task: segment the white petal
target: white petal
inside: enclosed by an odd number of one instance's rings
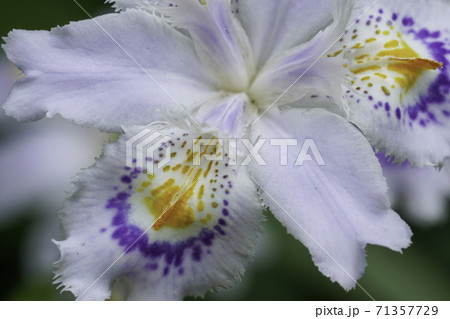
[[[165,16],[172,25],[186,30],[193,40],[198,53],[204,64],[210,68],[220,82],[220,88],[232,91],[245,91],[255,72],[252,50],[247,36],[242,26],[232,11],[232,4],[230,0],[163,0],[154,5],[149,2],[148,6],[149,10],[157,12]]]
[[[337,41],[344,31],[352,11],[352,1],[334,1],[332,6],[333,10],[332,23],[325,29],[317,34],[308,42],[289,49],[279,55],[274,57],[266,63],[252,84],[249,93],[256,102],[263,108],[268,106],[275,102],[281,105],[294,102],[302,98],[313,91],[321,91],[332,96],[336,99],[341,100],[342,92],[342,83],[345,78],[345,72],[339,64],[329,62],[325,55],[332,45]]]
[[[168,109],[182,111],[207,100],[214,95],[209,78],[204,72],[191,41],[159,19],[143,11],[129,10],[125,13],[104,15],[97,18],[73,23],[47,31],[12,31],[7,39],[4,48],[10,58],[27,76],[16,84],[4,106],[8,114],[20,120],[34,120],[59,113],[64,117],[78,123],[118,132],[121,125],[147,124],[160,117],[158,109]]]
[[[85,300],[107,299],[110,295],[110,287],[118,280],[126,283],[129,299],[180,299],[187,295],[198,296],[215,287],[227,285],[243,271],[242,263],[248,260],[256,243],[262,208],[253,185],[245,170],[238,172],[223,161],[201,159],[201,166],[193,165],[195,145],[202,145],[201,139],[212,139],[211,135],[201,135],[169,128],[159,130],[161,138],[151,144],[139,139],[139,145],[153,146],[158,149],[152,156],[162,161],[169,149],[170,163],[149,175],[136,168],[125,167],[126,139],[142,131],[144,127],[131,128],[126,137],[107,147],[103,158],[92,168],[81,174],[77,183],[79,190],[64,209],[63,222],[69,238],[58,244],[62,255],[58,265],[58,281],[79,298]],[[202,146],[202,153],[217,156],[221,151],[213,140],[208,147]],[[147,157],[148,165],[162,163]],[[163,142],[167,136],[172,138]]]
[[[239,17],[249,36],[259,66],[269,59],[276,57],[295,46],[305,43],[312,39],[318,32],[325,29],[333,21],[332,12],[332,5],[330,5],[330,0],[317,0],[313,2],[306,0],[285,1],[269,0],[245,0],[239,2]]]
[[[418,165],[437,165],[450,155],[450,88],[449,55],[450,45],[447,21],[450,10],[450,5],[439,1],[416,1],[410,5],[404,5],[405,1],[397,0],[379,0],[349,31],[334,50],[348,59],[343,66],[348,70],[347,74],[352,84],[352,89],[346,96],[351,107],[350,118],[367,136],[374,147],[396,157],[396,161],[401,162],[407,159]],[[362,8],[368,1],[359,1]]]
[[[297,110],[293,109],[271,117],[264,117],[256,123],[252,132],[253,136],[263,138],[294,138],[298,140],[299,147],[291,146],[288,150],[288,166],[280,165],[280,157],[272,146],[266,146],[260,153],[268,163],[268,167],[252,166],[252,175],[263,190],[262,197],[276,217],[284,224],[288,231],[308,247],[315,263],[322,272],[348,290],[355,286],[356,282],[362,275],[366,266],[365,255],[365,246],[369,244],[382,245],[399,252],[410,244],[411,232],[409,228],[390,207],[385,194],[387,187],[378,162],[369,144],[357,129],[340,117],[321,110]],[[311,149],[306,149],[313,160],[304,162],[301,166],[295,165],[299,149],[307,139],[312,139],[320,153],[313,153]]]

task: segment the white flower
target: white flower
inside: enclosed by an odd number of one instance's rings
[[[201,295],[213,287],[226,285],[243,271],[242,264],[249,259],[257,238],[262,208],[257,194],[293,235],[308,247],[317,266],[326,275],[347,289],[354,287],[365,268],[365,246],[372,243],[399,251],[409,245],[411,233],[408,227],[391,209],[385,194],[387,189],[379,164],[367,139],[378,147],[389,147],[393,137],[385,131],[399,132],[396,141],[405,140],[406,150],[398,143],[389,150],[421,164],[439,164],[450,152],[445,134],[438,152],[425,143],[449,125],[428,132],[417,149],[411,147],[410,135],[419,134],[389,125],[389,114],[378,123],[373,117],[372,104],[360,103],[348,94],[348,104],[344,100],[347,74],[351,83],[363,82],[362,73],[387,68],[392,58],[414,70],[411,76],[426,88],[431,88],[438,77],[447,73],[436,70],[444,61],[434,61],[428,47],[416,39],[410,39],[409,48],[424,46],[418,57],[398,57],[390,53],[378,60],[372,57],[380,52],[378,47],[352,43],[358,36],[372,43],[363,32],[371,32],[368,24],[339,42],[352,14],[352,1],[302,1],[244,0],[233,2],[225,0],[176,0],[172,1],[116,1],[116,7],[129,10],[47,31],[12,31],[5,46],[8,55],[27,75],[13,90],[4,107],[8,113],[22,120],[31,120],[58,113],[78,123],[117,132],[124,126],[129,130],[117,143],[107,147],[103,158],[92,168],[82,173],[77,180],[78,190],[64,209],[63,221],[69,239],[58,243],[62,254],[58,267],[59,282],[81,299],[104,299],[109,297],[111,285],[121,281],[129,288],[128,299],[177,299],[187,295]],[[217,159],[210,159],[197,166],[192,164],[195,140],[213,139],[204,154],[229,159],[230,153],[214,147],[218,138],[227,135],[237,137],[248,136],[253,143],[267,139],[313,139],[321,153],[325,167],[309,161],[300,166],[295,166],[297,151],[289,152],[286,166],[280,165],[278,156],[267,144],[259,150],[267,166],[235,167]],[[163,127],[156,130],[171,140],[159,145],[160,158],[170,146],[171,160],[169,165],[152,174],[125,166],[126,140],[141,132],[147,124],[160,119],[158,108],[187,115],[201,124],[201,129]],[[385,82],[371,84],[381,90],[384,103],[396,104],[403,111],[408,85],[398,89],[397,104],[386,100]],[[373,37],[385,46],[384,34],[373,31]],[[396,81],[396,76],[388,72],[379,78]],[[372,8],[377,11],[390,10],[386,3]],[[367,51],[367,61],[357,55],[357,50]],[[343,50],[328,52],[336,41]],[[421,96],[421,91],[410,90],[411,99]],[[360,64],[367,69],[359,72],[355,67]],[[347,120],[357,124],[365,136]],[[395,23],[385,24],[397,31]]]

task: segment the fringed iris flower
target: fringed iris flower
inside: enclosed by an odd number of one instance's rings
[[[171,1],[114,1],[120,12],[70,24],[50,31],[13,31],[6,40],[5,48],[9,58],[28,75],[16,85],[4,106],[7,113],[21,120],[33,120],[58,113],[74,122],[111,131],[127,130],[117,143],[109,145],[96,165],[80,174],[76,180],[78,189],[61,213],[68,239],[57,243],[61,251],[56,280],[81,299],[107,299],[116,285],[127,288],[127,299],[179,299],[187,295],[199,296],[214,288],[228,285],[244,271],[243,266],[251,257],[263,217],[261,200],[298,240],[307,246],[319,270],[348,290],[355,286],[366,266],[365,249],[367,244],[383,245],[399,252],[410,244],[411,229],[391,210],[386,194],[387,185],[372,147],[389,149],[390,154],[422,164],[439,164],[449,153],[445,106],[448,93],[445,89],[447,33],[442,29],[424,31],[417,27],[427,19],[403,23],[410,13],[393,11],[387,3],[372,6],[369,16],[360,16],[359,11],[367,3],[340,0],[296,1],[248,0],[175,0]],[[137,162],[127,165],[127,143],[146,131],[148,124],[162,119],[158,109],[177,114],[173,124],[149,126],[153,131],[166,138],[144,162],[158,166],[166,157],[171,160],[154,172],[146,170]],[[223,148],[223,139],[248,137],[263,161],[241,159],[242,149]],[[321,154],[319,163],[306,153],[299,162],[300,145],[311,139]],[[428,109],[415,119],[405,115],[424,96]],[[426,99],[437,84],[443,100],[436,106]],[[286,145],[278,142],[293,139],[300,143]],[[274,145],[285,155],[282,163]],[[205,139],[209,141],[202,149],[196,149]],[[269,147],[264,140],[278,140]]]

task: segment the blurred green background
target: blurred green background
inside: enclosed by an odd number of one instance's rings
[[[241,282],[231,289],[206,295],[207,300],[371,300],[359,287],[347,293],[340,286],[331,282],[318,271],[305,247],[287,234],[283,227],[267,212],[268,220],[265,224],[265,233],[263,237],[254,262],[250,264]],[[379,247],[368,247],[367,252],[368,267],[360,283],[376,300],[450,300],[450,240],[450,222],[431,227],[422,227],[411,224],[414,232],[413,245],[401,255]],[[51,266],[48,272],[33,277],[26,273],[23,266],[27,255],[22,253],[26,236],[32,226],[41,215],[37,204],[17,210],[18,217],[0,224],[0,245],[1,249],[0,280],[2,288],[0,292],[0,300],[73,300],[73,296],[69,293],[60,294],[51,283]],[[86,19],[86,14],[71,0],[16,0],[3,2],[0,6],[0,35],[5,37],[12,28],[33,30],[38,29],[48,29],[54,26],[66,24],[70,21]],[[102,0],[77,0],[92,16],[112,11],[109,5],[105,5]],[[0,143],[17,129],[11,130],[2,124],[0,131]],[[397,211],[402,212],[402,208],[398,206]]]

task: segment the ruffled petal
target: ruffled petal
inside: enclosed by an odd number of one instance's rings
[[[106,3],[111,3],[113,7],[114,8],[118,11],[129,9],[143,9],[150,4],[151,5],[157,5],[161,3],[161,0],[106,0]],[[238,1],[240,0],[230,0],[231,4],[232,12],[234,13],[238,12]]]
[[[125,13],[104,15],[97,18],[73,23],[47,31],[30,31],[14,30],[6,39],[5,49],[10,59],[27,75],[23,80],[18,81],[4,105],[6,112],[20,120],[34,120],[59,113],[64,117],[77,123],[112,131],[121,131],[120,125],[147,124],[160,117],[158,109],[189,110],[191,106],[207,101],[215,94],[210,78],[205,74],[191,41],[159,19],[143,11],[129,10]]]
[[[302,98],[309,93],[319,91],[327,94],[340,101],[342,97],[342,83],[345,79],[345,73],[342,69],[341,65],[328,61],[326,54],[333,44],[344,32],[352,10],[353,1],[334,1],[331,6],[333,10],[332,23],[308,42],[298,45],[267,61],[252,84],[249,93],[262,109],[275,103],[282,105],[294,102]]]
[[[152,1],[147,1],[148,10],[161,14],[174,26],[187,31],[193,40],[198,54],[204,63],[213,73],[218,80],[221,88],[232,91],[245,91],[254,75],[255,69],[251,46],[244,29],[232,10],[232,2],[228,0],[159,0],[154,6]]]
[[[441,1],[419,0],[410,5],[405,5],[406,1],[396,0],[379,0],[348,32],[340,41],[335,50],[339,56],[343,55],[348,60],[343,64],[352,87],[348,92],[347,99],[351,109],[350,118],[364,133],[376,149],[383,150],[389,155],[395,156],[395,160],[400,163],[406,159],[417,165],[439,165],[445,158],[450,156],[450,82],[449,71],[450,35],[447,22],[450,11],[450,4],[445,4]],[[359,1],[359,5],[362,9],[370,1]]]
[[[296,139],[299,146],[289,146],[287,154],[287,165],[280,165],[280,157],[273,147],[267,145],[259,152],[269,165],[265,167],[255,165],[251,167],[251,174],[262,189],[262,197],[278,220],[299,240],[308,247],[319,270],[348,290],[354,287],[357,281],[362,275],[366,266],[365,255],[366,244],[382,245],[399,252],[410,244],[411,230],[389,206],[389,202],[385,195],[387,188],[380,166],[370,146],[360,132],[345,120],[338,116],[319,109],[311,110],[302,110],[292,109],[279,114],[269,114],[256,123],[251,133],[255,137],[277,139]]]
[[[199,296],[213,288],[227,285],[237,276],[243,272],[243,264],[252,254],[256,241],[262,209],[254,186],[245,170],[238,171],[219,157],[227,159],[228,153],[223,154],[217,139],[208,134],[190,133],[177,129],[159,128],[157,140],[150,144],[156,132],[145,134],[144,127],[134,127],[118,142],[107,147],[103,158],[92,168],[80,175],[77,182],[79,190],[67,204],[63,212],[63,223],[68,235],[67,240],[58,243],[62,259],[58,262],[57,281],[79,299],[94,300],[110,298],[110,288],[119,282],[127,288],[127,299],[148,299],[153,300],[180,299],[187,295]],[[156,152],[146,157],[147,171],[126,166],[126,141],[142,132],[141,140],[136,140],[135,149],[140,154],[139,148],[145,145]],[[137,166],[140,156],[133,155]],[[171,160],[161,169],[164,159]],[[150,173],[153,164],[156,168]],[[197,164],[198,154],[201,160]]]
[[[307,0],[286,1],[268,0],[246,0],[242,1],[238,1],[239,18],[249,37],[258,66],[262,66],[265,62],[282,54],[287,50],[311,40],[318,32],[323,30],[331,24],[333,20],[332,13],[332,7],[329,0],[316,0],[313,4]]]
[[[135,0],[106,0],[106,3],[111,3],[113,8],[115,8],[117,12],[118,11],[129,9],[135,9],[140,7],[142,2],[143,1]],[[151,1],[155,3],[158,0],[153,0]]]
[[[379,153],[378,156],[383,169],[383,173],[387,180],[389,188],[389,193],[395,204],[404,206],[406,216],[410,220],[420,225],[433,225],[443,221],[448,218],[447,211],[447,203],[450,196],[450,173],[447,169],[438,170],[435,168],[412,168],[408,162],[398,165],[387,159],[383,153]],[[448,161],[446,161],[446,166],[450,166]]]

